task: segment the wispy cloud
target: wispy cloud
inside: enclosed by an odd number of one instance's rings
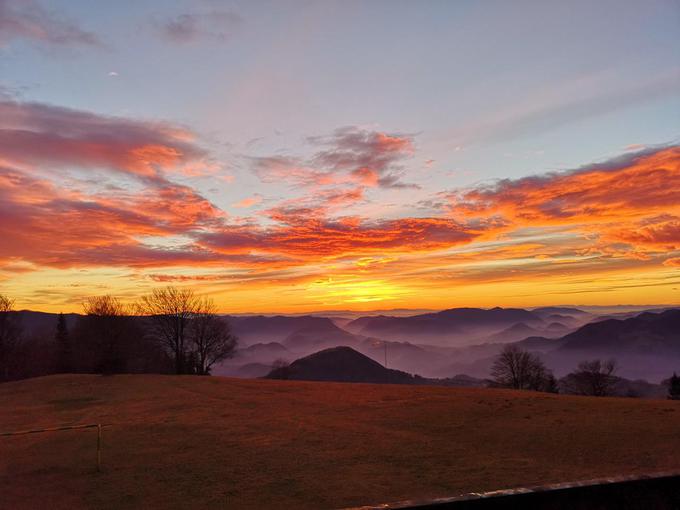
[[[452,145],[463,144],[498,142],[543,132],[575,122],[620,110],[638,104],[648,102],[660,97],[680,94],[680,68],[672,67],[663,73],[640,77],[619,76],[609,71],[587,74],[559,84],[552,88],[537,90],[528,90],[521,94],[511,103],[499,106],[493,113],[479,116],[470,122],[461,124],[460,128],[447,133],[446,137]]]
[[[76,22],[69,19],[58,12],[46,9],[34,0],[0,0],[0,46],[6,45],[16,39],[23,39],[51,46],[103,46],[101,40],[95,33],[85,30]]]
[[[201,40],[211,40],[221,42],[229,40],[234,33],[243,23],[243,18],[235,12],[224,10],[214,10],[206,12],[184,13],[163,21],[153,21],[154,25],[160,35],[167,40],[179,44],[191,43]]]
[[[297,156],[273,156],[252,158],[252,168],[256,175],[265,182],[280,182],[293,186],[324,186],[342,184],[353,184],[368,187],[397,188],[412,188],[417,186],[402,182],[403,172],[402,163],[413,156],[415,150],[413,138],[408,135],[387,133],[362,129],[355,127],[346,127],[335,130],[330,136],[309,137],[308,141],[315,149],[313,154],[308,158]]]

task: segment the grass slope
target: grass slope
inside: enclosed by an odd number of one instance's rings
[[[585,398],[485,389],[456,389],[429,387],[160,376],[50,376],[0,385],[0,432],[91,422],[112,424],[104,430],[103,473],[95,470],[96,432],[92,429],[0,438],[0,496],[2,508],[333,508],[414,498],[431,497],[524,485],[680,468],[680,402]]]

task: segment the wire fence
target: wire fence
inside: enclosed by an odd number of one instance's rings
[[[99,423],[93,424],[84,424],[37,429],[8,432],[0,432],[0,437],[16,436],[32,434],[52,432],[72,430],[93,428],[97,428],[96,464],[98,473],[101,471],[101,462],[102,440],[102,431],[103,425]]]

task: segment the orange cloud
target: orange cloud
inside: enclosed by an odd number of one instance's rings
[[[649,149],[607,162],[570,171],[511,180],[460,191],[436,194],[427,209],[449,208],[438,215],[423,217],[369,218],[347,209],[352,205],[369,203],[371,187],[404,187],[401,164],[414,153],[411,137],[350,128],[335,131],[332,136],[310,139],[316,150],[309,159],[269,158],[250,160],[263,179],[283,180],[304,189],[304,195],[283,200],[252,216],[229,216],[191,185],[172,182],[178,171],[191,176],[214,172],[208,157],[187,130],[172,125],[108,117],[32,103],[0,102],[0,257],[3,282],[46,268],[132,268],[134,282],[176,282],[206,285],[305,286],[334,277],[344,285],[341,290],[318,284],[313,292],[348,293],[363,300],[408,295],[416,288],[441,293],[451,284],[480,285],[492,282],[581,281],[613,272],[656,271],[662,266],[677,267],[680,239],[680,147]],[[249,208],[263,201],[263,197],[257,193],[232,205]],[[94,169],[113,180],[101,183],[88,175]]]
[[[248,208],[261,203],[263,199],[261,195],[253,195],[255,196],[245,198],[233,204],[232,203],[232,207],[239,208]]]
[[[351,255],[373,254],[385,251],[395,252],[406,251],[425,251],[447,248],[469,242],[481,234],[447,218],[405,218],[383,221],[370,221],[354,218],[334,220],[310,217],[307,213],[294,216],[286,216],[282,219],[288,224],[267,228],[248,226],[229,226],[203,234],[198,238],[201,245],[221,253],[240,253],[252,250],[262,250],[309,260],[321,257],[343,257]]]
[[[680,267],[680,257],[673,257],[675,258],[670,258],[664,261],[664,265],[672,267]]]
[[[0,167],[0,242],[0,258],[15,257],[41,265],[64,267],[95,265],[161,265],[200,262],[217,262],[220,258],[193,247],[181,247],[173,249],[162,249],[145,246],[140,238],[151,236],[168,237],[183,235],[214,225],[223,218],[224,214],[190,188],[171,184],[156,188],[153,193],[116,193],[112,195],[89,195],[59,187],[45,180],[38,179],[17,171]]]
[[[468,219],[498,217],[509,222],[514,228],[560,225],[569,226],[586,234],[593,234],[605,242],[623,242],[635,247],[674,247],[678,245],[678,219],[680,215],[680,147],[674,146],[628,155],[603,164],[586,167],[570,172],[564,172],[513,180],[502,180],[493,185],[449,194],[450,210],[455,217]]]
[[[639,247],[647,247],[652,249],[665,250],[671,250],[680,249],[680,216],[666,215],[650,218],[637,222],[634,228],[630,228],[618,229],[606,234],[606,238],[617,240]]]

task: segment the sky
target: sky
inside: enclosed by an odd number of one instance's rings
[[[189,287],[213,299],[224,313],[267,312],[297,313],[327,310],[440,309],[461,306],[680,304],[680,2],[668,1],[253,1],[238,2],[154,0],[95,2],[83,0],[0,0],[0,292],[15,299],[16,307],[50,311],[79,311],[86,296],[110,294],[129,302],[159,286]]]

